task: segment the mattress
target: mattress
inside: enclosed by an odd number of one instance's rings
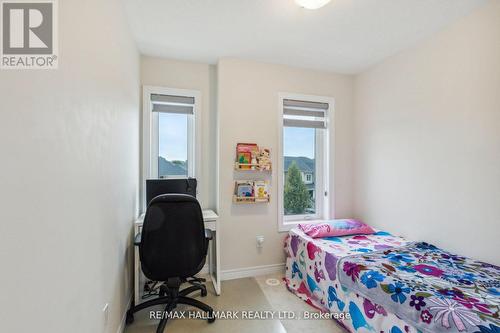
[[[500,306],[500,267],[451,253],[424,242],[416,242],[408,245],[357,256],[345,257],[338,263],[338,277],[341,285],[383,306],[388,312],[392,312],[421,331],[430,333],[489,332],[500,332],[499,310]]]
[[[336,320],[350,332],[373,332],[408,333],[419,332],[415,328],[374,302],[341,285],[338,278],[337,265],[340,259],[356,255],[384,250],[407,245],[409,241],[386,232],[380,231],[372,235],[364,235],[320,238],[316,239],[311,238],[295,227],[289,233],[285,241],[286,263],[286,272],[285,281],[289,290],[311,305],[325,312],[343,314],[333,318],[346,318],[345,320]]]
[[[424,242],[412,242],[380,231],[372,235],[363,235],[312,239],[298,229],[293,229],[285,240],[285,249],[287,256],[285,280],[289,290],[310,304],[326,312],[350,314],[348,318],[340,322],[349,332],[385,332],[396,333],[403,332],[456,333],[460,332],[481,333],[500,333],[499,311],[500,307],[500,267],[447,252]]]

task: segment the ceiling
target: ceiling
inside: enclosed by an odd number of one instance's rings
[[[335,0],[319,10],[308,10],[297,6],[293,0],[125,0],[129,22],[141,53],[148,55],[209,63],[215,63],[222,57],[232,57],[344,73],[358,73],[443,28],[448,24],[488,1],[486,0]]]

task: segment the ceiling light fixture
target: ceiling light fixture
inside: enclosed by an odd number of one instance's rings
[[[330,2],[332,0],[295,0],[296,3],[300,6],[307,9],[318,9],[324,6]]]

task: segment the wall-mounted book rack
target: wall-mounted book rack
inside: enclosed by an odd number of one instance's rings
[[[270,157],[270,150],[265,148],[259,148],[258,144],[252,143],[238,143],[236,147],[235,170],[242,171],[272,171],[272,165]]]
[[[236,203],[248,204],[259,203],[270,203],[269,181],[261,180],[237,180],[234,185],[233,202]]]
[[[242,172],[272,172],[272,167],[269,149],[261,148],[255,143],[239,143],[236,145],[235,170]],[[253,180],[236,180],[234,184],[233,198],[233,202],[239,204],[270,203],[270,182],[267,180]]]

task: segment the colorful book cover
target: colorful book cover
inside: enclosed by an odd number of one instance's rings
[[[241,164],[250,164],[252,160],[252,154],[257,154],[259,150],[257,144],[253,143],[238,143],[236,147],[236,150],[237,162]],[[240,164],[239,169],[244,170],[248,170],[252,168],[250,165],[241,165]]]
[[[264,181],[255,181],[254,184],[254,193],[256,200],[267,200],[269,196],[268,182]]]
[[[237,191],[236,195],[239,197],[253,197],[254,192],[253,191],[253,187],[252,182],[241,182],[237,183]]]

